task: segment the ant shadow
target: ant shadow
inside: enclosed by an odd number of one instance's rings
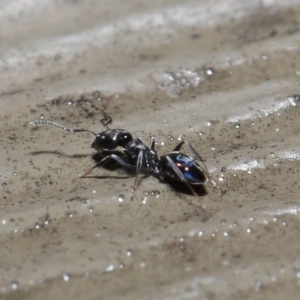
[[[51,155],[61,156],[65,158],[69,158],[74,159],[87,157],[91,156],[95,163],[99,162],[108,155],[111,154],[115,154],[119,156],[122,156],[122,152],[118,151],[106,151],[98,152],[92,155],[90,154],[77,154],[69,155],[64,153],[60,151],[56,151],[45,150],[41,151],[35,151],[29,152],[29,155],[33,155],[33,156],[46,154]],[[112,171],[121,168],[119,164],[116,161],[110,160],[103,165],[101,167]]]
[[[38,155],[47,154],[59,156],[62,156],[66,158],[80,158],[90,156],[90,154],[79,154],[69,155],[64,153],[60,151],[56,151],[44,150],[42,151],[35,151],[29,152],[29,155],[33,155],[34,156]]]
[[[61,156],[65,158],[76,159],[80,158],[89,157],[91,156],[94,162],[97,163],[100,161],[109,154],[113,154],[112,153],[120,155],[123,153],[119,151],[103,151],[92,155],[92,157],[91,154],[79,154],[69,155],[64,153],[60,151],[56,151],[44,150],[42,151],[35,151],[29,152],[29,155],[35,155],[33,156],[39,155],[48,154],[52,155]],[[98,175],[85,177],[87,178],[108,179],[110,178],[115,179],[125,179],[135,177],[134,172],[130,173],[130,171],[126,170],[129,175],[131,176],[124,176],[104,175],[100,176]],[[113,171],[121,168],[119,164],[112,160],[110,160],[104,165],[100,167],[111,171]]]

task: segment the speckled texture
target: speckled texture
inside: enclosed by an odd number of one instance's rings
[[[300,1],[257,1],[219,0],[209,3],[205,1],[62,1],[2,1],[0,8],[0,104],[1,129],[0,181],[1,187],[0,218],[0,296],[4,299],[282,299],[296,299],[299,294],[300,275],[299,208],[299,132],[300,128],[299,87],[300,65],[299,35]],[[158,154],[163,155],[171,151],[180,140],[187,139],[205,159],[212,176],[227,193],[223,195],[207,184],[207,196],[195,197],[175,192],[171,187],[152,177],[142,178],[132,202],[131,197],[134,178],[116,178],[129,176],[121,169],[111,171],[99,168],[92,174],[99,178],[81,179],[77,178],[93,165],[91,143],[94,137],[86,133],[73,134],[51,127],[28,128],[28,121],[43,118],[58,122],[70,127],[101,131],[101,109],[105,109],[113,118],[113,128],[125,128],[148,143],[151,135],[156,135]]]

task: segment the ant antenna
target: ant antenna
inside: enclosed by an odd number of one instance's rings
[[[56,127],[60,129],[62,129],[71,133],[84,132],[88,132],[96,136],[98,135],[94,132],[89,130],[81,129],[74,129],[68,128],[62,125],[51,121],[43,120],[36,120],[28,123],[28,126],[33,127],[41,126],[42,125]]]

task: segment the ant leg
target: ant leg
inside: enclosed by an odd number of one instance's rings
[[[79,176],[79,178],[85,178],[96,168],[100,166],[102,166],[110,159],[112,159],[119,163],[121,166],[127,169],[132,169],[133,167],[132,165],[128,163],[118,156],[114,154],[111,154],[105,157],[99,162],[89,170],[83,175]]]
[[[132,201],[136,190],[138,186],[137,185],[138,176],[141,172],[143,164],[143,155],[144,155],[143,151],[140,151],[137,158],[136,169],[136,174],[133,188],[133,192],[131,197],[131,201]]]
[[[102,111],[103,119],[101,119],[101,121],[102,125],[106,128],[104,129],[107,129],[107,126],[112,123],[113,119],[103,110]]]
[[[151,136],[150,143],[150,147],[149,148],[154,151],[155,149],[155,144],[156,140],[155,136]]]
[[[186,184],[194,196],[198,196],[194,189],[192,187],[185,178],[183,174],[171,158],[167,155],[166,158],[168,161],[168,162],[173,170],[181,181]]]
[[[180,150],[185,143],[190,149],[197,159],[201,160],[202,161],[204,160],[201,157],[196,151],[190,144],[190,143],[185,140],[181,141],[173,150],[174,151],[180,151]]]
[[[136,176],[134,184],[136,186],[137,179],[139,174],[141,173],[143,162],[143,153],[144,152],[140,151],[137,158],[136,169]]]
[[[191,145],[190,143],[184,140],[185,141],[182,141],[175,147],[173,151],[180,151],[180,150],[184,144],[188,146],[194,157],[194,158],[200,162],[203,168],[203,170],[209,181],[213,187],[221,191],[221,192],[223,196],[224,192],[217,184],[212,178],[211,174],[210,174],[206,165],[204,162],[203,158],[198,153]]]

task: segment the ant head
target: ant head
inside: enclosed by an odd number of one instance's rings
[[[92,134],[96,137],[94,141],[91,146],[91,147],[98,151],[105,150],[110,151],[114,150],[118,147],[126,148],[127,144],[133,141],[132,135],[127,131],[122,129],[108,129],[98,134],[92,131],[84,129],[74,129],[68,128],[60,124],[51,121],[43,120],[35,120],[37,121],[32,121],[27,125],[32,126],[38,126],[43,125],[55,127],[62,129],[71,133],[83,132],[87,132]]]
[[[119,147],[125,148],[127,144],[133,140],[132,136],[128,131],[120,129],[111,129],[113,130],[108,129],[96,135],[96,139],[94,141],[91,146],[93,148],[96,150],[109,150],[107,151],[113,150]]]

